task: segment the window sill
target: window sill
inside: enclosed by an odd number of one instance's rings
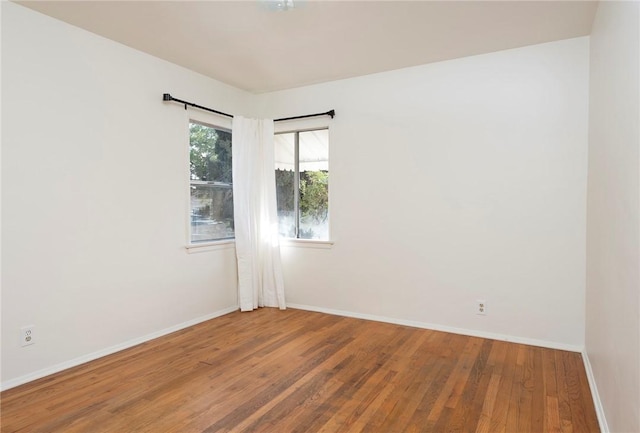
[[[200,243],[194,244],[190,244],[185,247],[189,254],[205,252],[231,249],[235,247],[235,240],[231,239],[226,240]]]
[[[323,249],[330,249],[334,246],[334,241],[313,240],[301,239],[281,239],[280,242],[281,246],[286,247],[314,248]]]

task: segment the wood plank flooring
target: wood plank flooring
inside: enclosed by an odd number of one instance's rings
[[[118,432],[188,433],[193,432],[323,432],[328,433],[351,432],[426,432],[583,433],[600,431],[580,354],[297,310],[263,309],[249,313],[232,313],[118,353],[1,393],[1,432]]]

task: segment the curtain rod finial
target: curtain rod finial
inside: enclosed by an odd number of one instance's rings
[[[173,100],[172,96],[168,93],[164,93],[163,96],[163,101],[169,101]]]
[[[335,110],[330,110],[327,114],[333,119],[335,115]]]

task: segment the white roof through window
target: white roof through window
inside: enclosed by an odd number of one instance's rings
[[[328,129],[305,131],[299,133],[299,147],[300,171],[311,171],[328,170]],[[275,154],[275,163],[276,169],[292,171],[295,167],[294,149],[295,133],[286,133],[282,134],[276,134],[274,138]]]

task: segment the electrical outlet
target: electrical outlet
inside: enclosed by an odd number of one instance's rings
[[[20,331],[21,346],[26,346],[31,345],[35,343],[34,334],[34,330],[35,326],[33,325],[29,325],[21,328]]]
[[[485,300],[476,300],[476,314],[479,315],[486,315],[487,313],[487,304]]]

